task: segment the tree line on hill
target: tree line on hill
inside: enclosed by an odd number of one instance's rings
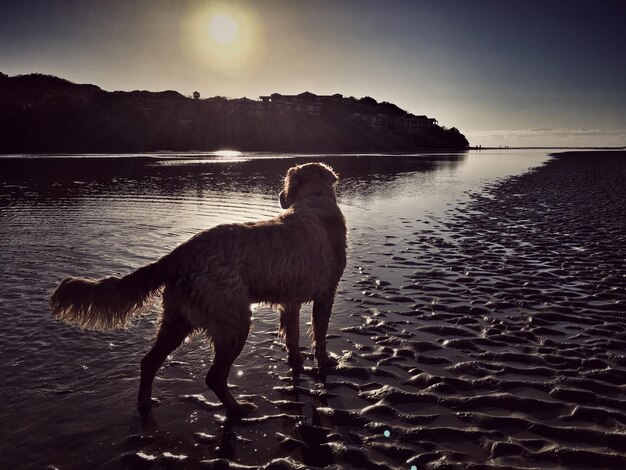
[[[435,124],[419,132],[409,132],[400,126],[388,125],[375,127],[365,117],[377,116],[390,122],[413,116],[391,103],[380,103],[369,97],[358,99],[340,97],[312,113],[295,111],[265,112],[260,101],[227,99],[218,97],[205,99],[186,97],[175,91],[151,92],[145,91],[109,92],[91,84],[76,84],[61,78],[40,74],[9,76],[0,72],[0,153],[53,153],[187,151],[191,150],[208,151],[228,148],[242,151],[315,152],[404,152],[425,149],[466,149],[469,143],[456,128],[447,129]]]

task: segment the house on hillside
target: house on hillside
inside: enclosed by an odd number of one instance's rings
[[[408,133],[424,133],[434,126],[438,124],[437,120],[433,118],[429,118],[424,115],[415,116],[410,114],[405,116],[398,118],[397,119],[396,127],[401,130]]]
[[[380,114],[364,114],[356,113],[352,115],[353,119],[357,120],[361,120],[367,122],[370,126],[376,130],[386,130],[390,128],[390,119],[387,115],[379,113]]]
[[[429,118],[425,115],[415,116],[411,114],[407,114],[399,117],[393,117],[382,113],[372,114],[364,114],[354,113],[351,118],[364,121],[377,131],[384,130],[393,130],[408,133],[424,134],[430,129],[438,124],[437,120],[433,118]]]
[[[296,95],[283,95],[278,93],[274,93],[268,96],[260,96],[263,106],[264,111],[268,114],[283,114],[293,112],[310,114],[311,115],[318,115],[322,112],[324,105],[328,103],[341,101],[343,97],[341,94],[327,95],[317,95],[307,91]]]

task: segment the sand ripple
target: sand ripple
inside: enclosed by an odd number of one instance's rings
[[[357,261],[354,302],[362,308],[362,324],[341,329],[353,339],[358,354],[356,363],[374,363],[372,369],[386,370],[390,375],[361,377],[357,396],[373,404],[359,409],[317,409],[333,426],[351,428],[350,437],[369,451],[366,468],[384,462],[388,467],[449,468],[527,468],[531,467],[622,468],[626,465],[626,360],[626,309],[626,193],[623,179],[626,169],[626,154],[568,155],[556,157],[539,170],[496,184],[439,220],[417,220],[413,225],[422,229],[388,240],[385,264],[364,252]],[[345,458],[347,448],[335,452],[336,463]]]

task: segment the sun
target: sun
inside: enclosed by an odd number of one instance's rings
[[[209,23],[209,33],[212,39],[221,44],[228,44],[234,42],[237,38],[239,34],[239,29],[237,23],[233,17],[228,14],[221,13],[219,14],[215,14],[211,19]]]
[[[183,19],[181,31],[184,35],[183,50],[194,63],[209,67],[214,70],[227,74],[237,73],[246,68],[250,68],[261,61],[265,50],[263,29],[260,17],[251,4],[228,1],[229,2],[215,0],[190,9]]]

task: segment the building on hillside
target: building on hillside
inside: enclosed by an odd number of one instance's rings
[[[424,115],[415,116],[410,114],[397,119],[396,127],[401,130],[408,133],[423,133],[427,131],[434,126],[438,124],[437,120],[433,118],[429,118]]]
[[[213,110],[230,114],[264,115],[263,105],[261,101],[250,99],[246,97],[233,99],[228,99],[224,97],[216,96],[203,101]]]
[[[294,112],[300,113],[304,113],[312,115],[319,115],[326,104],[340,101],[344,97],[340,94],[328,95],[317,95],[307,91],[296,95],[283,95],[278,93],[274,93],[268,96],[260,96],[263,106],[264,111],[268,114],[282,114]]]
[[[390,120],[388,116],[384,114],[364,114],[354,113],[351,118],[364,121],[376,130],[386,130],[390,129]]]
[[[392,130],[410,133],[424,134],[430,129],[438,124],[437,120],[424,115],[416,116],[409,114],[398,117],[394,117],[379,113],[377,114],[362,114],[356,113],[352,115],[353,119],[363,120],[376,130]]]

